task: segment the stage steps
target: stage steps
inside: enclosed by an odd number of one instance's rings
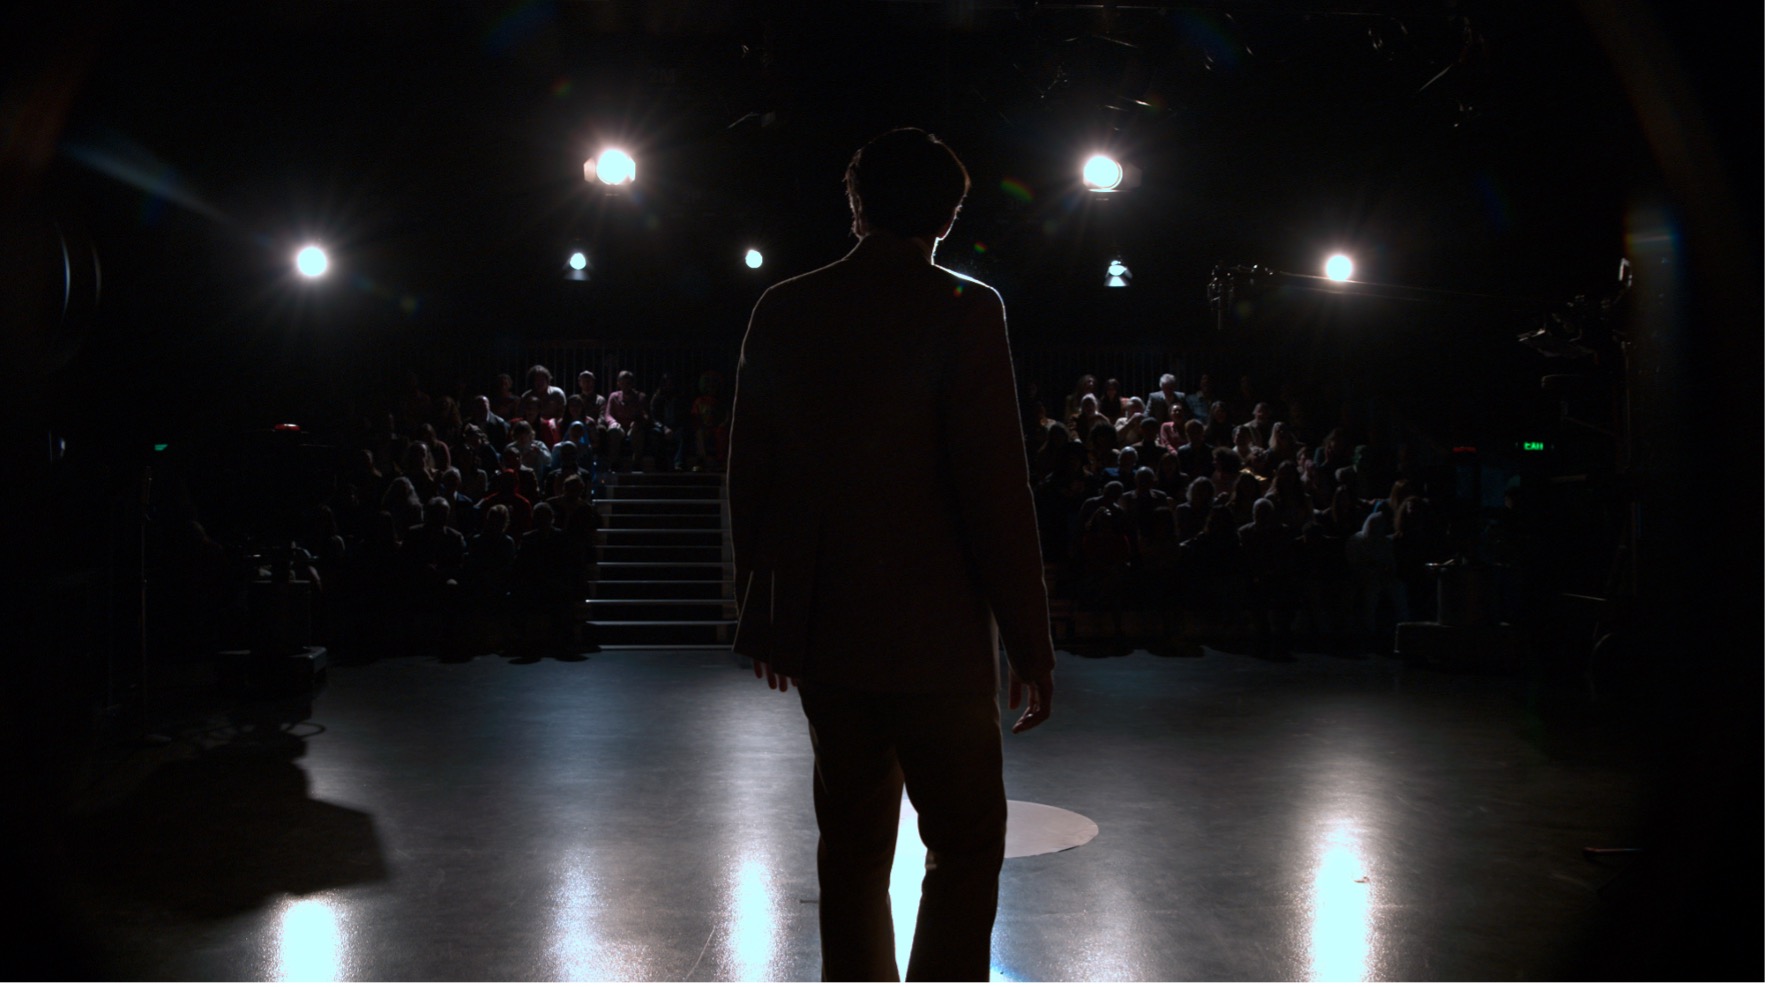
[[[595,502],[602,522],[595,586],[578,614],[589,625],[587,637],[604,649],[727,650],[736,626],[728,511],[724,502],[724,474],[704,472],[625,472],[606,475],[605,494]]]

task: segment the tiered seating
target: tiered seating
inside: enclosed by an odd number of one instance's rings
[[[728,648],[736,625],[728,516],[722,502],[722,473],[618,473],[607,478],[607,495],[596,504],[603,522],[596,581],[591,596],[579,613],[594,626],[594,640],[604,648]]]

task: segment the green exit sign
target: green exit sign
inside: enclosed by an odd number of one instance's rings
[[[1523,451],[1532,452],[1541,452],[1546,451],[1546,443],[1539,441],[1525,441],[1520,444]]]

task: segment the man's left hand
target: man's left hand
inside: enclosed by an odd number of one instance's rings
[[[753,659],[753,667],[757,678],[766,680],[768,687],[772,690],[787,692],[789,688],[798,686],[799,682],[797,678],[776,673],[767,662],[757,659]]]

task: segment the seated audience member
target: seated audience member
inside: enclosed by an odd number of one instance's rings
[[[1142,438],[1142,424],[1145,417],[1141,398],[1129,398],[1123,404],[1125,411],[1124,415],[1116,419],[1114,423],[1121,445],[1133,445]]]
[[[1253,444],[1264,448],[1269,443],[1271,428],[1273,423],[1270,404],[1263,401],[1254,405],[1252,417],[1240,426],[1248,430]]]
[[[1353,449],[1343,427],[1336,426],[1329,431],[1314,454],[1315,464],[1327,475],[1332,475],[1340,469],[1352,466]]]
[[[544,365],[536,364],[530,368],[527,375],[528,389],[524,392],[523,397],[535,396],[538,404],[543,404],[549,396],[556,395],[559,399],[562,407],[566,396],[563,389],[553,384],[551,372]]]
[[[512,427],[512,442],[506,447],[504,461],[514,458],[517,467],[527,467],[540,473],[545,471],[552,458],[550,448],[539,442],[533,428],[527,420],[519,418]]]
[[[563,530],[568,526],[571,518],[580,510],[592,510],[586,485],[581,475],[573,474],[565,477],[560,486],[559,492],[545,501],[551,506],[556,525]]]
[[[417,573],[420,589],[433,590],[455,575],[465,555],[465,539],[459,530],[449,525],[451,506],[447,499],[439,496],[431,498],[424,506],[423,523],[408,530],[401,544],[401,554],[408,564],[408,570]]]
[[[450,504],[452,525],[466,537],[470,537],[477,532],[481,518],[476,499],[463,492],[463,476],[459,469],[451,467],[439,475],[439,495]]]
[[[1266,492],[1266,496],[1273,501],[1280,522],[1296,531],[1313,518],[1313,507],[1304,489],[1294,460],[1279,463]]]
[[[1185,404],[1190,417],[1209,424],[1215,415],[1213,408],[1222,403],[1217,400],[1210,375],[1200,374],[1198,390],[1185,396]],[[1222,418],[1227,425],[1229,421],[1226,407]],[[1224,441],[1213,444],[1226,444],[1229,437],[1225,434]]]
[[[1255,501],[1251,521],[1237,529],[1256,626],[1257,641],[1263,655],[1282,655],[1289,651],[1290,631],[1296,608],[1297,573],[1294,552],[1295,530],[1279,521],[1277,506],[1271,499],[1262,497]]]
[[[581,409],[580,420],[592,423],[599,422],[605,409],[605,397],[599,393],[596,375],[588,370],[580,372],[577,377],[577,389],[576,396],[580,399]]]
[[[1238,527],[1252,522],[1253,504],[1263,496],[1265,484],[1251,471],[1245,469],[1237,475],[1228,505],[1235,517]]]
[[[1243,462],[1233,449],[1226,447],[1217,447],[1212,452],[1213,469],[1210,477],[1216,496],[1226,501],[1232,494],[1244,467]]]
[[[1173,411],[1173,407],[1158,394],[1152,399],[1144,402],[1144,417],[1152,418],[1161,426],[1165,426],[1171,423]],[[1158,429],[1158,442],[1160,437]]]
[[[1179,457],[1173,451],[1164,454],[1155,467],[1156,475],[1156,486],[1173,501],[1177,502],[1183,499],[1189,479],[1181,468]]]
[[[1136,449],[1128,446],[1118,451],[1115,465],[1103,471],[1104,475],[1110,480],[1119,482],[1127,486],[1133,482],[1133,474],[1138,465]]]
[[[532,524],[532,501],[518,491],[518,476],[516,471],[506,469],[498,472],[492,479],[492,491],[478,505],[482,511],[489,512],[493,506],[503,506],[509,517],[509,531],[514,538],[529,530]]]
[[[508,580],[516,549],[514,540],[509,536],[510,512],[506,505],[496,504],[486,510],[480,531],[468,541],[459,580],[462,587],[482,604],[491,600],[501,600],[508,587]]]
[[[1236,454],[1245,466],[1252,463],[1254,451],[1256,447],[1254,432],[1246,426],[1237,426],[1234,432],[1234,440],[1233,447]]]
[[[1079,410],[1069,421],[1072,433],[1077,438],[1091,444],[1095,429],[1102,425],[1114,429],[1114,422],[1099,411],[1097,398],[1091,394],[1084,394],[1081,399]]]
[[[397,530],[402,531],[422,522],[423,510],[423,502],[419,497],[410,478],[402,475],[394,478],[386,489],[381,502],[380,509],[389,514],[395,523]]]
[[[1389,516],[1386,509],[1374,509],[1366,517],[1359,531],[1346,540],[1345,547],[1348,572],[1358,599],[1356,610],[1368,644],[1381,647],[1394,623],[1408,619],[1404,591],[1397,573]],[[1381,619],[1385,603],[1388,607],[1388,620]]]
[[[1102,422],[1093,426],[1086,439],[1089,456],[1089,472],[1097,476],[1104,476],[1107,470],[1114,468],[1118,464],[1120,448],[1115,431],[1110,424]]]
[[[1080,533],[1077,517],[1088,497],[1087,454],[1081,443],[1072,441],[1064,449],[1055,468],[1037,482],[1034,488],[1034,500],[1041,536],[1041,543],[1046,563],[1060,564],[1075,557],[1073,549]]]
[[[1272,426],[1266,446],[1269,458],[1275,470],[1278,463],[1295,460],[1300,449],[1290,426],[1284,422],[1275,422]]]
[[[513,418],[517,414],[520,398],[513,390],[513,382],[510,375],[500,373],[495,378],[492,393],[488,395],[491,411],[501,418],[507,421]]]
[[[433,418],[434,431],[438,440],[446,445],[456,445],[459,441],[461,429],[465,422],[459,405],[453,397],[445,395],[437,400]]]
[[[649,413],[645,395],[637,389],[633,372],[623,370],[616,376],[617,389],[606,398],[603,423],[605,427],[606,443],[604,459],[612,470],[619,464],[631,469],[640,468],[644,457]]]
[[[1171,412],[1167,419],[1161,421],[1158,439],[1163,446],[1170,451],[1177,449],[1186,442],[1184,424],[1187,419],[1185,409],[1181,408]]]
[[[1104,507],[1115,506],[1124,495],[1125,487],[1121,481],[1113,480],[1105,483],[1099,494],[1083,501],[1078,512],[1078,522],[1085,529],[1095,513]]]
[[[710,370],[702,373],[699,382],[699,393],[689,409],[692,426],[690,465],[692,469],[722,470],[724,466],[727,430],[726,419],[727,410],[722,399],[722,375]]]
[[[1193,480],[1186,488],[1184,502],[1177,505],[1172,513],[1177,540],[1184,543],[1201,533],[1212,509],[1215,496],[1214,487],[1209,479],[1201,477]]]
[[[672,376],[667,373],[661,375],[648,404],[648,444],[658,469],[681,469],[683,413],[680,397],[676,392]]]
[[[563,439],[567,411],[564,400],[557,395],[550,395],[542,403],[540,418],[536,422],[536,439],[550,448]]]
[[[410,482],[421,505],[436,493],[436,473],[432,466],[429,448],[423,442],[414,442],[406,448],[400,463],[400,475]]]
[[[492,413],[489,398],[485,395],[475,395],[468,400],[465,406],[466,413],[463,432],[469,426],[477,426],[486,440],[496,450],[508,444],[508,423],[504,418]]]
[[[1139,439],[1130,446],[1136,453],[1139,466],[1153,469],[1167,452],[1157,441],[1159,432],[1156,421],[1152,418],[1144,417],[1138,430]]]
[[[1352,487],[1343,485],[1334,489],[1329,508],[1315,512],[1314,520],[1322,527],[1329,537],[1342,542],[1362,528],[1364,519],[1369,512],[1368,508],[1357,500]]]
[[[1234,426],[1229,414],[1228,406],[1218,400],[1211,405],[1208,415],[1204,420],[1206,439],[1212,447],[1234,445]]]
[[[1141,538],[1155,538],[1158,533],[1158,520],[1169,535],[1172,531],[1171,506],[1168,496],[1156,487],[1156,473],[1151,467],[1139,466],[1134,471],[1132,488],[1121,495],[1118,505],[1127,515]]]
[[[565,479],[575,476],[587,486],[594,480],[592,472],[582,465],[580,446],[568,438],[554,447],[552,460],[553,468],[549,473],[548,486],[550,490],[557,490]],[[564,520],[562,516],[559,521],[563,526]]]
[[[1173,410],[1183,406],[1185,396],[1179,392],[1175,375],[1171,373],[1163,373],[1158,380],[1158,388],[1147,395],[1145,405],[1152,417],[1156,417],[1161,421],[1167,421]],[[1153,410],[1158,398],[1168,413],[1161,415],[1155,415]]]
[[[1046,427],[1040,443],[1029,455],[1029,469],[1033,482],[1036,483],[1055,472],[1060,465],[1071,441],[1067,428],[1060,422],[1051,422]]]
[[[1114,422],[1125,414],[1125,398],[1122,394],[1119,383],[1116,379],[1108,379],[1103,385],[1097,401],[1099,412]]]
[[[532,529],[519,538],[511,578],[511,601],[513,609],[545,628],[543,644],[569,648],[573,645],[574,605],[584,599],[587,590],[583,558],[577,548],[561,529],[556,526],[552,507],[544,502],[534,505]]]
[[[1429,620],[1437,618],[1436,578],[1429,565],[1443,561],[1448,553],[1440,524],[1429,500],[1417,495],[1409,495],[1401,503],[1395,514],[1392,540],[1397,578],[1401,580],[1407,600],[1409,619]]]
[[[1186,441],[1174,450],[1182,471],[1186,476],[1195,478],[1208,476],[1214,467],[1214,448],[1208,444],[1203,423],[1195,419],[1190,419],[1184,425]]]
[[[1228,506],[1213,506],[1209,512],[1202,530],[1180,545],[1180,563],[1188,581],[1187,608],[1200,618],[1213,623],[1221,622],[1226,615],[1236,612],[1242,604],[1244,593],[1238,526]]]
[[[1094,406],[1098,409],[1098,402],[1096,378],[1090,374],[1083,374],[1078,380],[1074,390],[1066,399],[1064,413],[1064,420],[1072,425],[1072,434],[1084,439],[1087,431],[1079,431],[1074,428],[1074,423],[1082,408],[1082,398],[1091,395],[1095,397]]]

